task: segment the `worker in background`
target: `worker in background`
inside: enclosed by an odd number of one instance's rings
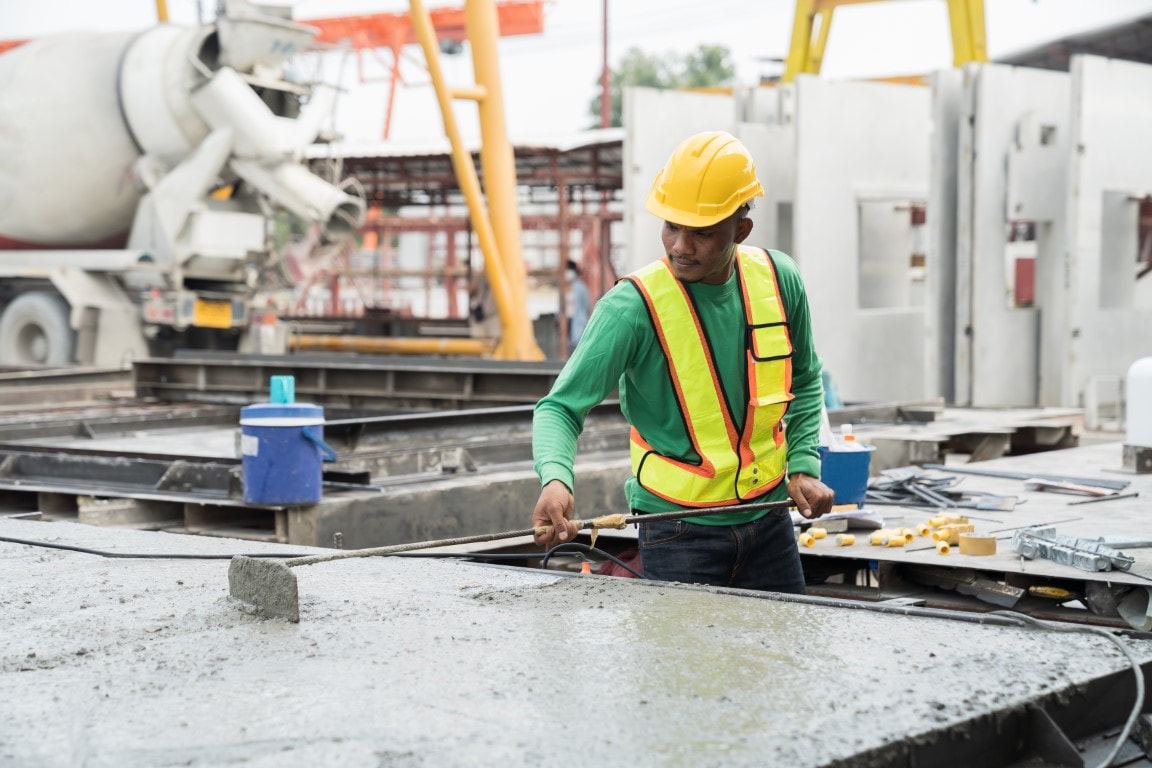
[[[532,450],[543,489],[532,515],[532,526],[553,526],[551,535],[537,537],[537,544],[551,545],[576,538],[573,460],[586,413],[618,387],[622,411],[631,425],[632,476],[625,485],[627,501],[635,514],[792,498],[802,516],[815,519],[831,510],[833,492],[819,480],[818,440],[822,399],[821,364],[813,345],[807,299],[797,265],[787,254],[742,245],[751,233],[750,203],[763,193],[749,151],[729,133],[713,132],[691,136],[675,150],[653,184],[645,207],[664,221],[661,237],[665,256],[627,276],[598,301],[580,343],[550,391],[535,407]],[[642,570],[647,578],[796,593],[804,592],[804,581],[790,517],[786,511],[736,511],[712,516],[639,525]]]
[[[568,287],[568,293],[566,303],[568,318],[568,355],[572,354],[587,325],[590,311],[590,295],[588,287],[584,282],[577,264],[574,260],[568,260],[566,276]]]
[[[474,270],[469,287],[469,325],[471,338],[499,338],[502,332],[498,309],[486,272],[482,266]]]

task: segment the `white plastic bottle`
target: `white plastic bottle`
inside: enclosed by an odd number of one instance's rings
[[[853,429],[853,425],[849,423],[845,423],[840,426],[840,438],[836,450],[845,451],[858,451],[863,449],[856,440]]]
[[[1128,370],[1126,388],[1127,396],[1126,444],[1141,447],[1152,447],[1152,356],[1136,360]]]

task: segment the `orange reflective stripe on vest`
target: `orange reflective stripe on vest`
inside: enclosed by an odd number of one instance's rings
[[[674,277],[665,259],[655,262],[628,276],[645,301],[657,336],[666,357],[680,411],[689,438],[700,460],[699,464],[660,454],[633,428],[631,443],[632,469],[642,487],[663,498],[688,507],[720,506],[758,497],[780,484],[785,472],[786,448],[781,420],[791,398],[791,341],[774,268],[764,251],[740,247],[736,261],[740,292],[745,310],[746,335],[747,401],[743,430],[738,432],[726,404],[718,372],[702,325],[684,285]]]

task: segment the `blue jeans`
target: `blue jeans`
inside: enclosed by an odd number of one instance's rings
[[[644,575],[650,579],[798,594],[804,594],[805,586],[801,562],[788,511],[769,511],[766,515],[750,523],[727,526],[700,525],[681,521],[663,521],[639,524],[639,545]]]

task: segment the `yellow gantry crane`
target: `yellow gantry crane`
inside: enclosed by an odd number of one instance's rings
[[[502,335],[492,355],[499,359],[538,360],[544,357],[537,343],[527,311],[526,272],[522,259],[520,218],[517,206],[514,152],[507,136],[497,54],[498,27],[496,10],[492,0],[466,0],[465,7],[468,34],[477,84],[471,88],[448,88],[441,71],[437,41],[432,21],[421,0],[410,0],[411,18],[414,30],[423,50],[442,114],[445,132],[451,144],[453,166],[484,256],[484,267],[500,316]],[[452,108],[453,99],[473,100],[478,104],[482,146],[480,153],[485,179],[483,192],[470,154],[462,141]]]
[[[798,74],[819,74],[834,12],[836,7],[886,1],[882,0],[797,0],[790,48],[783,77],[783,82],[793,82]],[[970,62],[988,62],[986,49],[983,0],[946,0],[948,5],[953,51],[954,66],[959,67]]]

